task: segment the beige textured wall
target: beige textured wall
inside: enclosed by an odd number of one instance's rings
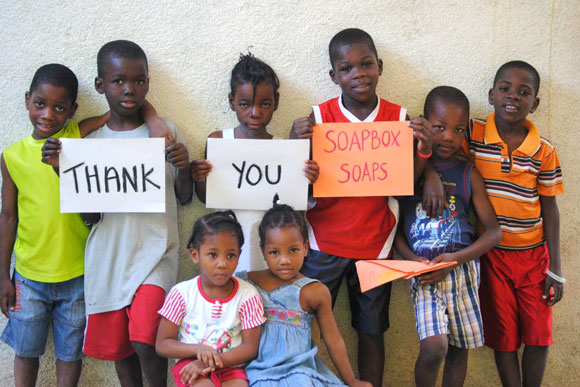
[[[254,54],[272,65],[281,79],[281,104],[271,125],[277,135],[286,136],[294,118],[308,114],[311,105],[337,95],[338,90],[328,77],[327,43],[334,33],[352,25],[367,30],[374,38],[385,68],[378,90],[381,96],[407,107],[411,116],[420,114],[423,98],[433,86],[448,84],[461,88],[471,100],[473,116],[484,117],[490,110],[486,98],[495,71],[500,64],[510,59],[523,59],[533,64],[541,74],[540,108],[532,117],[541,130],[559,149],[567,191],[560,199],[563,272],[569,281],[564,299],[554,310],[555,344],[551,350],[545,380],[547,386],[580,385],[580,366],[576,357],[580,347],[579,297],[580,264],[575,258],[580,212],[574,200],[580,193],[577,109],[580,102],[580,68],[576,59],[580,49],[580,5],[576,0],[466,1],[309,1],[283,2],[259,1],[140,1],[125,5],[119,1],[0,1],[0,35],[0,150],[30,133],[30,126],[24,106],[24,95],[35,69],[45,63],[58,62],[68,65],[80,79],[78,119],[104,111],[107,103],[92,89],[97,51],[106,41],[123,38],[137,41],[149,55],[151,86],[149,98],[161,114],[174,120],[185,134],[193,158],[201,157],[207,133],[237,123],[227,104],[229,73],[239,54],[250,47]],[[412,370],[418,347],[411,302],[405,281],[395,285],[391,306],[392,326],[386,337],[387,354],[386,385],[412,385]],[[490,350],[480,349],[471,353],[466,386],[499,385]],[[112,364],[86,360],[81,382],[83,386],[117,385]],[[343,292],[336,314],[349,347],[352,363],[356,364],[356,349]],[[184,242],[194,219],[205,212],[198,202],[182,209],[180,215],[181,237]],[[12,352],[8,346],[0,344],[0,379],[5,386],[12,383]],[[42,361],[39,386],[54,385],[53,357],[48,354]],[[183,250],[180,278],[190,277],[194,270]],[[1,317],[0,329],[7,321]]]

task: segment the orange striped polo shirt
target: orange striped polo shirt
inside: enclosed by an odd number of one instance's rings
[[[543,225],[539,196],[553,196],[563,193],[563,182],[559,159],[554,146],[541,136],[536,126],[527,119],[525,123],[528,133],[521,145],[513,152],[510,160],[507,145],[500,136],[495,125],[494,112],[488,116],[486,121],[473,120],[463,145],[463,151],[469,156],[484,179],[488,196],[497,216],[503,236],[498,248],[513,250],[529,249],[541,245],[544,241]],[[481,224],[477,229],[481,233]]]

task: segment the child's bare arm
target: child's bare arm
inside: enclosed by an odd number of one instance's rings
[[[10,279],[10,262],[17,231],[18,219],[18,209],[17,204],[18,190],[9,173],[6,166],[3,155],[0,161],[1,165],[2,183],[2,208],[0,214],[0,293],[1,311],[8,318],[8,310],[14,308],[15,304],[15,291],[14,286]]]
[[[408,260],[421,262],[425,263],[429,263],[429,261],[423,257],[416,255],[410,248],[401,228],[399,228],[395,237],[394,245],[395,249],[403,259]]]
[[[192,161],[190,168],[191,175],[195,185],[195,190],[196,194],[201,202],[206,203],[206,179],[209,174],[212,170],[213,166],[207,158],[207,144],[204,153],[204,159],[200,159]],[[223,135],[221,131],[215,131],[210,134],[207,138],[223,138]]]
[[[547,243],[548,250],[550,258],[550,263],[549,270],[557,276],[562,278],[560,255],[560,230],[559,211],[557,205],[555,196],[544,196],[540,195],[541,213],[544,225],[544,232]],[[564,284],[547,275],[545,281],[545,289],[543,297],[547,300],[547,305],[553,305],[560,301],[563,295]],[[553,296],[550,295],[550,287],[553,291]]]
[[[474,204],[479,220],[483,226],[484,232],[470,245],[463,249],[453,253],[449,253],[441,254],[431,262],[435,263],[457,261],[457,267],[471,260],[481,256],[494,247],[501,241],[502,235],[494,210],[488,198],[483,179],[480,173],[474,168],[471,173],[471,198]],[[443,269],[425,274],[418,278],[425,283],[433,283],[438,282],[444,278],[447,273],[455,267],[451,266]]]
[[[110,117],[110,111],[109,111],[100,116],[96,116],[87,118],[79,122],[79,126],[81,138],[83,138],[100,128],[106,124]]]
[[[424,171],[425,167],[428,163],[428,159],[432,153],[432,126],[430,122],[423,117],[416,117],[410,121],[409,125],[413,130],[413,136],[417,144],[417,150],[414,156],[414,184],[417,184]]]
[[[175,143],[166,147],[166,153],[167,161],[173,165],[177,170],[177,176],[175,180],[175,192],[180,204],[184,205],[191,201],[193,194],[193,181],[190,172],[189,155],[187,149],[183,143]]]
[[[142,117],[147,125],[150,137],[160,137],[165,138],[165,145],[168,146],[174,143],[175,139],[173,135],[165,123],[158,115],[155,109],[152,104],[146,100],[141,108],[141,113]]]
[[[327,287],[318,281],[305,286],[301,291],[300,296],[300,302],[304,310],[315,313],[319,324],[323,339],[328,350],[330,356],[340,375],[345,383],[350,386],[366,386],[371,387],[370,383],[358,381],[355,377],[346,350],[346,346],[338,328],[337,324],[332,311],[332,303],[330,293]]]
[[[195,357],[211,370],[224,367],[216,350],[209,346],[201,344],[191,344],[181,343],[176,339],[178,335],[179,327],[168,320],[162,317],[159,326],[155,344],[156,352],[161,356],[169,358],[183,359]]]
[[[242,343],[238,346],[230,350],[219,355],[224,368],[227,368],[247,362],[253,359],[257,356],[259,347],[261,331],[261,325],[250,329],[242,330],[241,334],[242,338]]]

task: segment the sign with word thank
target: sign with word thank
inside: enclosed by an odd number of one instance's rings
[[[62,150],[59,157],[60,171],[60,204],[62,213],[127,212],[165,212],[165,155],[163,138],[107,139],[73,139],[61,138]]]
[[[306,210],[307,206],[308,186],[308,180],[304,173],[305,162],[309,159],[309,140],[276,140],[230,139],[208,138],[207,143],[207,158],[214,167],[207,177],[206,194],[206,204],[207,208],[267,210],[272,207],[274,195],[278,194],[281,203],[292,206],[296,210]]]
[[[314,125],[312,142],[313,150],[313,158],[319,165],[320,175],[313,188],[313,197],[347,197],[413,195],[413,132],[408,121],[387,121],[389,122],[333,123]]]

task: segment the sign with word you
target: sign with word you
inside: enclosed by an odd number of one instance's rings
[[[305,161],[309,159],[309,140],[273,140],[227,139],[209,138],[207,144],[207,159],[212,163],[213,168],[207,178],[207,186],[206,204],[207,208],[232,209],[244,209],[265,210],[272,207],[274,195],[278,194],[281,203],[292,206],[296,210],[306,210],[307,206],[308,186],[308,180],[304,174]]]
[[[60,167],[60,204],[62,213],[123,212],[165,212],[165,159],[164,138],[109,139],[71,139],[61,138],[62,148],[59,159]]]
[[[320,166],[320,175],[313,188],[314,197],[390,196],[413,194],[413,133],[407,122],[394,121],[392,122],[347,123],[318,124],[313,129],[313,158]]]

